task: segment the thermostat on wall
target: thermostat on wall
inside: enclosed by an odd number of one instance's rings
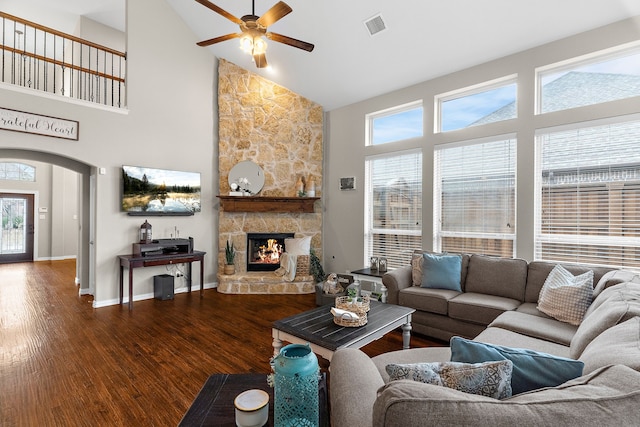
[[[38,211],[41,213],[47,213],[48,211],[48,207],[39,207]]]

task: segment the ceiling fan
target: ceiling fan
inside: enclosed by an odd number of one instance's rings
[[[255,0],[252,1],[252,14],[243,16],[238,18],[207,0],[195,0],[199,3],[235,23],[239,25],[241,32],[228,34],[199,42],[196,44],[203,47],[235,38],[241,38],[241,48],[246,52],[252,55],[255,63],[258,68],[263,68],[267,66],[267,62],[265,53],[267,45],[263,37],[264,36],[273,41],[289,45],[310,52],[314,49],[314,45],[303,41],[279,34],[267,31],[267,27],[273,24],[288,14],[292,12],[292,8],[281,0],[260,17],[255,15]]]

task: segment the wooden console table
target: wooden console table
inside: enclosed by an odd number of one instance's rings
[[[187,283],[189,292],[191,292],[192,277],[191,279],[192,262],[200,261],[200,295],[203,296],[204,272],[203,262],[206,252],[198,251],[193,251],[186,253],[180,253],[144,256],[138,255],[119,255],[120,269],[119,291],[120,289],[119,304],[123,305],[123,285],[124,267],[128,268],[129,290],[129,300],[128,302],[129,310],[132,310],[133,298],[133,269],[140,267],[147,267],[174,264],[180,264],[184,263],[188,264]]]

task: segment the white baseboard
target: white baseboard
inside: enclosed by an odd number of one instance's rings
[[[100,301],[93,300],[93,308],[98,308],[115,305],[119,305],[119,298]],[[133,295],[133,302],[137,301],[151,299],[155,298],[153,293],[146,293],[146,294]],[[174,294],[189,292],[187,286],[183,286],[174,290]],[[217,282],[207,284],[206,282],[203,287],[205,289],[210,289],[217,288]],[[123,296],[123,304],[128,304],[129,299],[128,293]],[[199,292],[199,285],[192,285],[192,292]]]

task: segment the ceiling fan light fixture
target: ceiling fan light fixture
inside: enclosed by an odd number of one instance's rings
[[[261,37],[255,37],[253,40],[253,53],[254,55],[259,54],[263,54],[266,52],[267,48],[267,44],[265,40]]]
[[[253,39],[250,35],[246,34],[240,38],[240,47],[245,53],[252,54],[253,46]]]

